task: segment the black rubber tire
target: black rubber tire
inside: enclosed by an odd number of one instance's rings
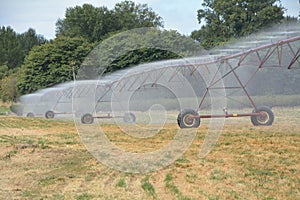
[[[123,121],[126,123],[135,123],[136,119],[135,115],[133,113],[129,112],[125,113],[123,117]]]
[[[254,108],[253,113],[263,113],[263,115],[257,116],[251,116],[251,121],[254,126],[271,126],[273,124],[274,120],[274,114],[270,108],[265,106],[258,107],[256,111]]]
[[[53,111],[47,111],[45,114],[45,118],[48,119],[53,119],[55,115]]]
[[[30,112],[28,113],[27,113],[26,117],[32,118],[30,117],[35,117],[34,113]]]
[[[182,111],[178,114],[177,122],[180,128],[198,128],[200,125],[200,121],[199,114],[195,111],[191,109],[186,109]],[[193,116],[197,116],[197,118],[192,118],[190,117],[195,117]]]
[[[88,114],[84,114],[81,118],[81,122],[84,124],[92,124],[94,122],[94,118],[91,114],[87,113]]]

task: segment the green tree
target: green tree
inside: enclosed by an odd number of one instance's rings
[[[9,75],[9,69],[7,65],[7,61],[5,64],[4,62],[1,66],[0,64],[0,80]]]
[[[128,30],[136,28],[147,27],[163,27],[163,25],[162,18],[155,13],[152,9],[147,6],[147,4],[136,4],[132,1],[128,1],[126,0],[124,1],[116,4],[113,10],[114,26],[115,31],[124,30]]]
[[[12,69],[18,66],[20,66],[23,60],[23,56],[22,47],[19,39],[17,34],[11,27],[7,27],[7,28],[3,26],[0,30],[0,65],[6,64],[8,68],[8,69]]]
[[[181,57],[177,54],[173,52],[166,50],[151,48],[143,48],[139,49],[130,51],[126,54],[115,59],[108,67],[107,72],[112,72],[121,69],[140,64],[145,63],[153,62],[156,61],[170,59],[174,58],[178,58]]]
[[[107,38],[108,34],[139,27],[154,27],[163,26],[162,19],[150,8],[145,4],[136,4],[131,1],[124,1],[115,5],[114,9],[110,10],[105,7],[95,7],[86,3],[82,6],[77,6],[73,8],[67,8],[64,19],[59,19],[56,24],[56,32],[57,36],[62,35],[72,37],[83,37],[90,42],[97,42],[101,41],[105,38]]]
[[[103,59],[108,58],[107,63],[108,68],[107,71],[112,72],[124,68],[136,65],[143,63],[148,63],[161,60],[164,60],[190,56],[197,54],[203,53],[203,49],[198,43],[194,42],[191,38],[182,35],[176,31],[168,31],[166,30],[162,31],[155,28],[142,30],[138,29],[135,31],[131,31],[120,34],[120,38],[116,37],[111,40],[109,39],[105,41],[107,50],[101,56]],[[122,55],[118,55],[120,52],[127,52]],[[115,55],[115,57],[111,57],[111,55]]]
[[[33,46],[39,45],[44,43],[47,41],[41,36],[36,34],[35,30],[31,29],[30,29],[26,32],[21,34],[17,34],[11,27],[6,27],[2,26],[0,30],[0,65],[1,65],[5,64],[8,68],[9,70],[12,69],[20,67],[22,64],[25,56],[26,56]]]
[[[204,21],[205,23],[199,31],[192,32],[191,37],[196,40],[201,42],[204,47],[209,48],[222,44],[230,39],[247,35],[259,30],[260,29],[269,25],[280,22],[283,19],[284,9],[280,4],[280,0],[204,0],[202,6],[205,8],[198,10],[198,20],[200,25]]]
[[[82,64],[77,79],[90,79],[97,78],[99,74],[112,72],[143,63],[147,63],[156,61],[182,57],[193,56],[206,53],[200,45],[189,37],[181,35],[176,31],[169,31],[165,30],[163,31],[156,28],[139,28],[117,34],[101,42],[100,45],[93,49],[89,55]]]
[[[32,47],[46,43],[48,41],[41,35],[37,34],[35,30],[31,28],[30,28],[25,32],[23,33],[18,35],[18,38],[19,36],[22,47],[22,51],[23,51],[25,55],[23,56],[25,57],[31,49]]]
[[[73,79],[73,70],[77,71],[85,57],[91,49],[92,45],[82,38],[71,38],[62,36],[57,38],[51,42],[40,46],[36,46],[32,49],[27,57],[26,57],[20,73],[20,77],[17,84],[18,93],[23,94],[30,93],[42,88],[50,87],[56,84],[68,81]]]
[[[17,94],[16,86],[17,82],[17,76],[16,74],[12,74],[6,77],[1,80],[1,99],[5,102],[10,101],[8,102],[12,102],[16,100]]]
[[[111,12],[105,7],[101,7],[97,8],[93,6],[88,4],[84,4],[83,6],[77,6],[73,8],[67,8],[65,15],[65,19],[59,19],[56,24],[56,30],[57,36],[62,35],[72,37],[83,37],[90,42],[100,41],[102,37],[106,34],[111,31]]]
[[[37,35],[34,29],[29,29],[25,32],[21,34],[17,33],[10,27],[4,27],[4,26],[0,28],[0,98],[4,101],[10,101],[14,100],[17,94],[15,90],[16,82],[16,78],[19,70],[23,62],[25,57],[31,49],[33,47],[47,42],[42,35]]]

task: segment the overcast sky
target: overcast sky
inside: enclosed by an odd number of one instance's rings
[[[55,24],[58,18],[64,18],[66,8],[84,4],[85,3],[91,4],[96,7],[105,6],[111,9],[116,3],[122,0],[51,0],[47,1],[43,0],[1,0],[0,5],[0,26],[11,26],[16,32],[21,33],[27,31],[29,27],[36,30],[38,34],[44,35],[47,39],[51,39],[55,37]],[[173,29],[178,31],[183,34],[189,35],[192,31],[200,28],[197,19],[197,10],[201,8],[202,0],[133,0],[137,3],[145,3],[154,10],[157,14],[163,18],[165,29]],[[300,8],[299,1],[297,0],[281,0],[282,4],[287,10],[285,15],[298,16]]]

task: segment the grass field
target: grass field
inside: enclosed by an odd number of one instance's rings
[[[209,125],[205,122],[198,128],[196,137],[190,147],[183,156],[174,163],[160,171],[144,174],[133,174],[116,171],[100,163],[86,150],[79,137],[72,121],[47,120],[40,118],[24,118],[0,116],[0,199],[7,199],[113,199],[209,199],[213,200],[222,199],[292,199],[300,199],[300,107],[296,108],[274,108],[276,119],[272,127],[253,127],[249,118],[227,119],[221,136],[212,152],[203,159],[197,157]],[[142,140],[126,140],[126,137],[115,125],[102,125],[108,134],[108,138],[117,145],[130,151],[140,151],[143,144]],[[152,140],[147,138],[147,146],[152,144],[159,147],[172,137],[179,127],[175,124],[167,124]]]

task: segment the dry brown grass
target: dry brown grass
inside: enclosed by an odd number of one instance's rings
[[[0,193],[2,199],[292,199],[300,199],[300,124],[300,108],[293,109],[275,109],[276,121],[272,127],[253,127],[248,118],[231,119],[227,120],[223,132],[217,144],[210,154],[203,159],[198,158],[199,151],[203,142],[208,127],[206,122],[199,128],[195,140],[185,154],[173,164],[159,171],[146,174],[133,174],[116,171],[107,167],[99,162],[87,151],[82,143],[72,122],[52,120],[19,118],[13,117],[0,117]],[[142,152],[161,147],[167,143],[177,129],[176,124],[168,124],[162,132],[151,139],[133,139],[125,134],[121,134],[119,128],[113,125],[103,125],[109,139],[122,148],[135,152]]]

